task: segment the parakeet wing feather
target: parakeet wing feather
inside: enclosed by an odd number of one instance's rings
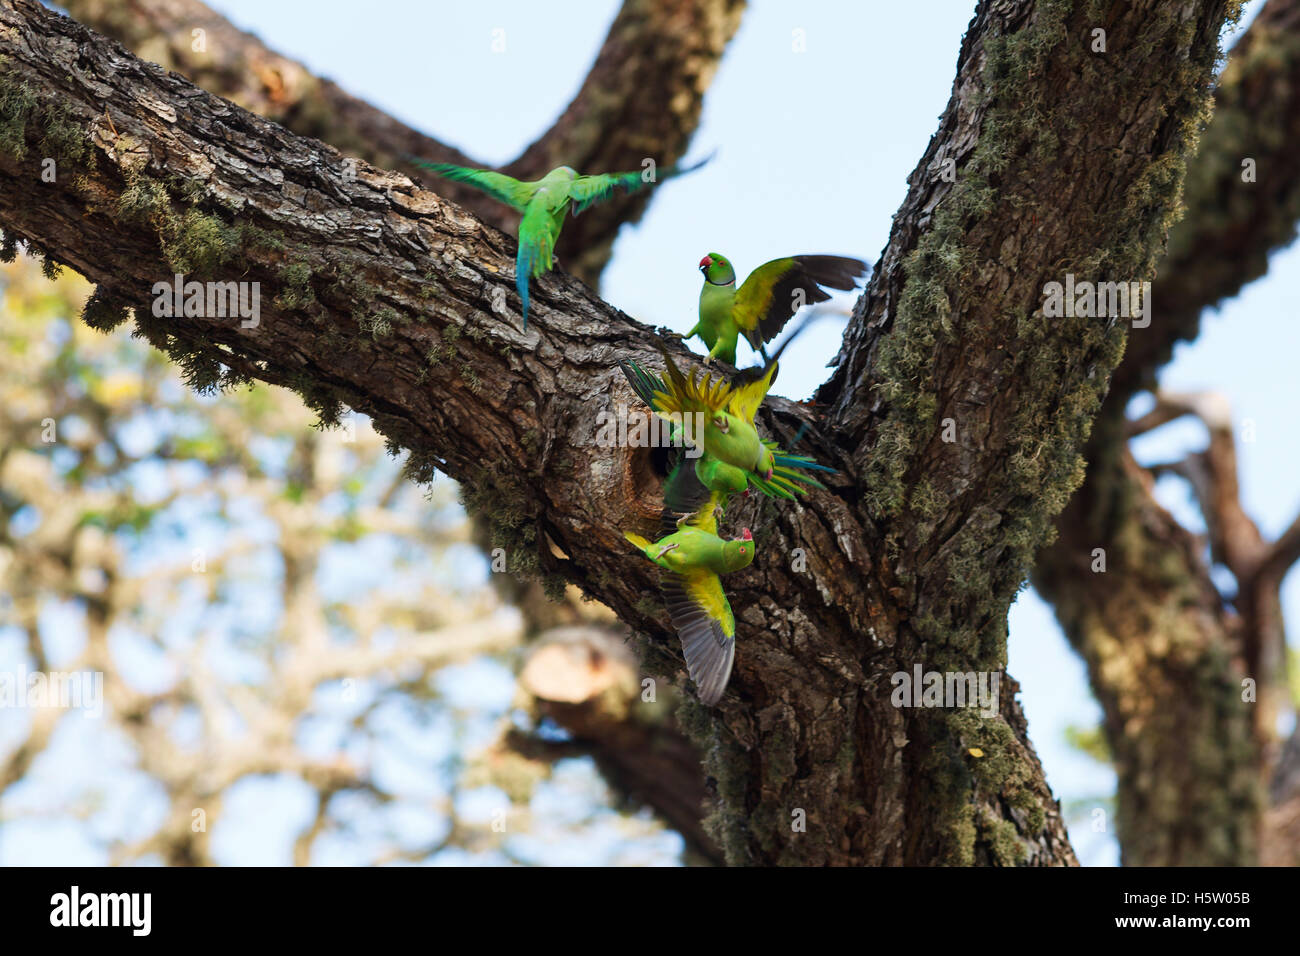
[[[592,205],[607,199],[618,189],[630,194],[655,185],[668,179],[694,171],[710,161],[712,155],[688,167],[673,167],[647,178],[645,170],[630,172],[590,175],[577,177],[569,187],[572,214],[576,217]]]
[[[732,390],[727,410],[752,425],[758,410],[775,380],[777,372],[777,363],[775,358],[764,367],[757,367],[743,370],[733,377],[731,381]]]
[[[717,522],[713,516],[713,509],[719,502],[720,496],[712,494],[697,476],[693,460],[680,454],[663,486],[663,529],[666,534],[676,530],[676,522],[682,515],[697,515],[690,523],[716,535]],[[712,527],[699,523],[699,512],[707,507]]]
[[[696,685],[699,698],[706,706],[712,706],[721,698],[733,666],[735,650],[735,622],[719,576],[702,568],[685,574],[665,572],[661,575],[661,589],[673,624],[679,634],[689,672]]]
[[[607,199],[618,189],[630,194],[646,187],[654,185],[654,181],[644,181],[642,172],[627,172],[577,177],[569,186],[572,215],[577,216],[591,206]]]
[[[830,297],[822,287],[840,290],[851,290],[868,267],[863,261],[847,257],[816,255],[805,255],[773,260],[754,270],[737,291],[732,317],[755,349],[775,338],[800,306],[825,301]]]
[[[641,400],[654,411],[656,401],[655,392],[665,392],[667,388],[662,378],[647,371],[632,360],[624,359],[619,362],[619,366],[631,386]]]
[[[520,211],[524,210],[536,191],[538,184],[534,182],[523,182],[506,175],[489,170],[467,168],[452,164],[427,162],[414,157],[406,157],[410,163],[433,171],[446,178],[472,185],[496,199]]]

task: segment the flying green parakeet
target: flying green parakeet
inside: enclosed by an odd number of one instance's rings
[[[551,270],[554,264],[554,250],[568,211],[577,216],[591,206],[610,198],[617,188],[630,194],[667,179],[693,171],[708,162],[709,158],[687,168],[671,168],[647,179],[650,170],[583,176],[567,165],[553,169],[540,180],[527,182],[490,170],[466,168],[452,164],[427,162],[414,157],[406,157],[412,164],[429,169],[447,178],[469,184],[522,213],[519,230],[516,266],[516,286],[522,301],[523,324],[526,332],[530,300],[529,280]]]
[[[855,288],[857,279],[867,272],[867,264],[859,259],[824,255],[800,255],[772,260],[753,271],[740,287],[736,288],[736,273],[729,261],[718,253],[709,253],[698,263],[704,279],[699,302],[699,321],[683,338],[700,337],[709,349],[705,364],[717,357],[734,366],[738,337],[742,332],[752,347],[766,356],[765,343],[772,341],[801,306],[825,301],[831,297],[822,287],[845,291]]]
[[[753,420],[776,375],[777,364],[774,359],[765,367],[744,370],[732,378],[730,385],[712,385],[711,375],[698,385],[694,375],[687,381],[667,354],[663,352],[668,373],[668,381],[644,370],[635,361],[623,360],[620,366],[633,389],[652,411],[674,424],[678,431],[687,420],[681,415],[702,411],[715,416],[715,406],[730,419],[723,419],[730,434],[745,432],[745,441],[719,448],[719,440],[710,427],[705,427],[702,440],[702,453],[695,459],[694,472],[707,489],[725,494],[747,493],[750,484],[768,496],[790,499],[806,491],[806,485],[824,487],[807,472],[811,470],[834,471],[805,456],[789,454],[769,439],[758,438]],[[752,454],[748,431],[758,439],[755,459],[746,464],[749,459],[729,456],[734,447],[743,449],[745,455]]]
[[[682,460],[665,486],[664,536],[654,543],[639,535],[625,531],[625,538],[662,569],[659,582],[673,625],[678,632],[690,676],[694,680],[701,703],[712,707],[721,697],[731,673],[735,650],[735,618],[722,587],[720,575],[748,567],[755,557],[755,543],[748,527],[739,539],[725,540],[718,535],[718,518],[723,494],[706,490],[695,477],[694,470]],[[678,520],[672,516],[679,511],[687,516]]]

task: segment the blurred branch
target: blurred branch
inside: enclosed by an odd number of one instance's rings
[[[296,727],[317,707],[319,694],[343,700],[339,682],[376,687],[376,697],[351,728],[371,735],[368,718],[389,694],[415,699],[435,672],[451,663],[508,652],[520,642],[519,624],[498,614],[488,591],[464,595],[436,586],[427,572],[402,590],[372,590],[331,624],[325,618],[333,602],[317,590],[318,557],[349,520],[353,535],[398,538],[427,554],[467,538],[464,518],[456,525],[435,521],[440,496],[420,497],[408,482],[391,489],[399,469],[364,422],[352,440],[314,430],[311,413],[289,392],[264,390],[205,407],[179,385],[173,369],[121,334],[108,338],[67,322],[85,296],[84,283],[61,280],[44,300],[28,295],[31,287],[49,285],[30,261],[2,268],[7,317],[0,339],[0,592],[11,596],[11,622],[27,634],[27,655],[36,671],[103,674],[104,719],[132,745],[138,769],[160,784],[170,803],[162,823],[145,837],[109,846],[112,863],[128,863],[153,854],[173,865],[212,864],[208,833],[221,815],[224,793],[248,776],[292,775],[317,792],[317,816],[294,844],[294,859],[306,863],[316,840],[331,828],[330,801],[339,792],[367,793],[384,804],[397,797],[375,785],[367,768],[335,754],[309,758],[296,744]],[[246,514],[250,502],[274,528],[273,549],[284,570],[281,582],[284,613],[259,646],[266,673],[260,682],[233,681],[212,669],[216,630],[196,632],[181,647],[163,639],[175,600],[193,584],[219,619],[234,579],[266,552],[268,544],[233,528],[191,564],[190,557],[141,565],[130,550],[167,520],[173,507],[200,501],[222,514]],[[109,648],[108,633],[115,628],[138,633],[174,661],[177,678],[164,691],[139,691]],[[69,711],[61,706],[31,707],[31,726],[10,753],[0,755],[0,795],[29,774]],[[42,631],[42,614],[54,601],[80,602],[86,609],[86,644],[75,659],[52,661]],[[249,441],[250,434],[289,444],[296,497],[286,498],[284,477],[273,477]],[[161,466],[164,486],[145,505],[131,473],[145,464]],[[123,431],[147,417],[158,434],[150,445],[123,441]],[[174,730],[185,717],[198,721],[200,742],[181,744]],[[355,495],[350,519],[330,517],[327,502]],[[12,518],[22,510],[40,514],[35,529],[18,531]],[[200,466],[198,482],[181,465]],[[443,488],[441,508],[450,504],[450,490]],[[197,435],[186,425],[201,420]],[[75,773],[61,783],[77,786]]]
[[[1156,370],[1168,360],[1176,343],[1197,337],[1201,315],[1267,272],[1270,253],[1293,242],[1300,217],[1300,0],[1268,0],[1232,49],[1215,88],[1213,115],[1201,139],[1195,160],[1190,162],[1184,192],[1185,215],[1170,231],[1168,251],[1151,290],[1156,315],[1150,328],[1130,336],[1126,354],[1111,383],[1114,401],[1123,404],[1133,393],[1154,383]]]
[[[1169,865],[1199,861],[1252,862],[1261,843],[1263,799],[1249,784],[1267,777],[1278,752],[1271,727],[1283,664],[1274,652],[1285,639],[1275,585],[1251,584],[1251,569],[1266,567],[1251,542],[1258,532],[1237,501],[1235,450],[1220,397],[1168,397],[1136,422],[1125,422],[1124,410],[1134,393],[1151,385],[1178,341],[1196,337],[1201,314],[1266,271],[1269,253],[1291,242],[1300,214],[1300,1],[1269,0],[1232,50],[1216,87],[1214,114],[1189,165],[1184,192],[1185,215],[1170,232],[1169,246],[1153,286],[1154,322],[1131,335],[1085,452],[1089,465],[1084,484],[1057,522],[1058,542],[1039,556],[1033,580],[1054,607],[1064,632],[1088,664],[1090,680],[1106,715],[1105,727],[1119,775],[1120,837],[1126,864]],[[1211,447],[1204,455],[1156,469],[1186,474],[1204,503],[1216,554],[1235,563],[1241,620],[1226,612],[1208,568],[1197,558],[1198,542],[1155,502],[1147,475],[1133,463],[1123,442],[1186,414],[1198,414],[1212,429]],[[1241,681],[1249,675],[1265,688],[1259,707],[1241,705]],[[1104,547],[1108,571],[1095,574],[1090,557]],[[1195,738],[1205,745],[1189,755],[1184,741]]]
[[[523,755],[551,759],[583,752],[594,759],[609,784],[626,799],[651,807],[684,837],[692,857],[720,866],[725,857],[703,824],[708,793],[700,769],[700,757],[693,742],[679,728],[673,715],[677,696],[670,688],[656,689],[652,703],[643,704],[640,672],[622,634],[605,627],[562,627],[544,633],[532,643],[518,681],[538,719],[548,718],[568,733],[568,740],[556,744],[510,727],[502,743]]]
[[[1254,575],[1262,582],[1268,582],[1278,587],[1290,568],[1300,559],[1300,515],[1290,525],[1266,550],[1259,562]]]

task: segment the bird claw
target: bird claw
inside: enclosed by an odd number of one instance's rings
[[[656,558],[663,558],[665,554],[679,547],[678,543],[671,543],[660,548]]]

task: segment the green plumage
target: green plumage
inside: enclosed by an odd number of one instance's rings
[[[720,575],[743,569],[753,562],[756,547],[749,529],[743,529],[740,539],[724,540],[717,533],[722,497],[719,492],[709,492],[695,477],[694,469],[683,460],[674,470],[665,486],[664,536],[653,543],[638,534],[625,532],[623,536],[661,569],[660,585],[671,620],[680,637],[687,666],[701,701],[710,707],[722,697],[733,665],[735,649],[735,619],[722,586]],[[685,509],[686,515],[676,519],[674,509]]]
[[[705,384],[691,385],[667,355],[668,381],[648,372],[631,360],[623,360],[619,366],[636,393],[655,413],[668,417],[674,409],[694,409],[690,395],[709,396],[708,407],[721,403],[729,416],[728,432],[734,437],[744,433],[745,437],[730,444],[723,443],[714,429],[706,428],[703,434],[702,453],[695,458],[693,466],[695,476],[707,489],[726,495],[747,492],[750,485],[768,496],[792,500],[809,486],[823,487],[809,472],[813,470],[831,471],[809,458],[788,453],[771,440],[758,438],[752,419],[775,377],[775,361],[763,369],[747,370],[736,375],[720,398],[715,387]],[[752,431],[758,447],[751,447],[747,431]],[[665,503],[671,500],[669,486],[665,487]]]
[[[583,176],[568,166],[557,167],[535,182],[521,181],[494,171],[468,168],[446,163],[433,163],[407,156],[412,164],[429,169],[446,178],[471,185],[521,213],[516,264],[516,286],[522,302],[523,327],[526,331],[530,305],[529,280],[550,271],[554,265],[554,252],[567,211],[577,216],[591,206],[610,198],[617,190],[632,193],[699,168],[706,160],[687,168],[672,168],[656,175],[648,170],[644,171]]]
[[[742,332],[752,348],[765,354],[765,344],[773,340],[801,306],[825,301],[830,297],[823,287],[845,291],[855,288],[857,278],[865,274],[868,266],[863,261],[849,257],[814,255],[794,256],[773,260],[755,269],[737,290],[735,270],[726,258],[716,253],[709,253],[698,264],[705,279],[699,301],[699,320],[684,338],[699,336],[708,348],[706,363],[716,358],[735,366],[737,341]]]
[[[717,525],[729,496],[755,487],[769,496],[790,499],[821,483],[805,472],[810,469],[831,471],[806,457],[790,455],[771,441],[759,438],[753,420],[777,373],[776,361],[737,373],[729,384],[683,375],[665,352],[666,374],[662,378],[625,359],[619,365],[633,389],[655,414],[674,423],[673,439],[682,438],[703,452],[693,459],[679,452],[663,487],[663,535],[656,543],[626,531],[624,536],[662,569],[660,585],[671,618],[681,640],[688,668],[702,702],[710,706],[720,699],[728,681],[735,655],[735,620],[719,576],[747,566],[755,557],[750,532],[746,528],[741,539],[728,542],[717,536]],[[700,430],[688,416],[703,413],[711,423]],[[744,436],[752,432],[755,448]]]

